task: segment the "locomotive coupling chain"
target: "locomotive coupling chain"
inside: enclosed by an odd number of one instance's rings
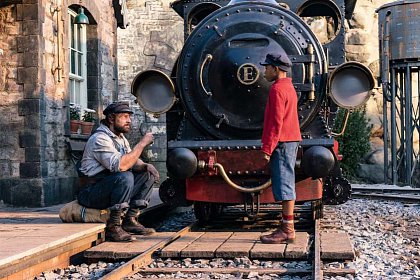
[[[235,190],[246,193],[252,193],[261,191],[267,188],[271,185],[271,179],[270,179],[265,183],[261,185],[254,187],[248,188],[235,184],[228,176],[225,171],[223,166],[222,165],[218,163],[214,163],[214,167],[218,169],[219,170],[222,177],[228,185],[235,189]]]

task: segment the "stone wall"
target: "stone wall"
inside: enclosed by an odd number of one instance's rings
[[[9,191],[11,184],[10,180],[19,176],[19,172],[20,162],[24,160],[25,156],[25,149],[19,145],[19,131],[24,125],[24,117],[18,114],[18,104],[23,96],[23,85],[18,84],[17,77],[18,66],[22,64],[22,55],[17,52],[17,36],[22,26],[22,21],[17,20],[17,7],[13,5],[0,9],[0,113],[2,117],[0,119],[0,143],[3,152],[0,155],[0,177],[9,180],[7,184],[0,184],[0,197],[10,196]],[[15,36],[6,35],[11,34]]]
[[[98,112],[115,98],[117,92],[116,23],[112,0],[66,0],[62,1],[40,0],[32,0],[19,4],[11,4],[0,8],[0,47],[3,51],[0,61],[0,112],[3,116],[0,120],[1,137],[0,146],[0,198],[4,203],[20,206],[43,206],[66,202],[73,199],[78,179],[65,141],[72,137],[69,132],[68,108],[69,104],[68,81],[69,74],[68,25],[67,8],[71,7],[76,9],[82,4],[92,23],[88,27],[88,106]],[[75,137],[86,141],[88,137]]]
[[[30,201],[35,197],[42,197],[42,180],[40,180],[43,171],[41,167],[41,110],[44,108],[40,98],[42,77],[38,66],[41,62],[39,51],[42,47],[38,18],[42,9],[35,4],[22,4],[6,6],[0,9],[0,19],[1,39],[0,48],[4,51],[1,58],[0,93],[1,91],[0,109],[3,116],[0,121],[0,126],[3,140],[0,144],[1,151],[1,168],[0,192],[1,198],[6,202],[14,201],[18,203],[23,201],[28,197]],[[30,202],[28,206],[38,205]]]
[[[145,160],[152,162],[159,170],[162,178],[166,177],[166,168],[165,164],[166,158],[166,135],[165,116],[161,115],[158,119],[152,115],[142,112],[138,106],[133,102],[135,98],[131,93],[131,82],[137,74],[143,71],[151,69],[158,69],[169,75],[171,72],[183,44],[183,20],[169,7],[170,1],[166,0],[159,1],[155,0],[145,1],[127,0],[128,12],[128,20],[130,24],[126,30],[119,29],[118,33],[119,99],[132,101],[132,105],[135,109],[135,114],[133,120],[133,130],[129,138],[130,142],[134,144],[148,131],[155,133],[155,142],[151,148],[143,154]]]

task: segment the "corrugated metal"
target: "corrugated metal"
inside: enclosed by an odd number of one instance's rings
[[[416,59],[420,58],[420,29],[419,25],[420,19],[420,0],[412,1],[397,1],[380,7],[377,11],[379,15],[379,30],[383,33],[385,29],[385,25],[388,24],[389,32],[389,60],[408,59]]]

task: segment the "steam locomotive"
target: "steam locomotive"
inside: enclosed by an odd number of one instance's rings
[[[261,203],[273,203],[268,165],[259,159],[264,112],[270,85],[263,77],[264,67],[260,65],[267,53],[285,50],[293,64],[290,74],[298,96],[298,112],[303,140],[300,144],[296,166],[296,187],[297,201],[312,201],[319,205],[344,203],[349,198],[351,191],[349,182],[343,177],[339,163],[338,145],[333,137],[341,134],[331,131],[339,108],[344,109],[348,113],[366,102],[374,85],[373,75],[368,68],[357,62],[345,62],[345,34],[344,21],[352,16],[356,0],[287,0],[280,3],[273,0],[256,1],[234,0],[177,0],[171,6],[184,20],[185,43],[170,76],[158,70],[148,70],[138,74],[132,82],[132,93],[141,107],[147,112],[157,115],[166,113],[167,135],[167,162],[168,178],[160,185],[160,196],[164,202],[175,204],[194,202],[195,214],[199,220],[206,221],[219,212],[223,205],[242,204],[249,214],[256,214]],[[322,31],[315,34],[316,28]]]

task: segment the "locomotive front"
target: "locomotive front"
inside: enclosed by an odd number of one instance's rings
[[[301,1],[290,1],[291,7],[284,3],[280,5],[274,1],[236,1],[227,2],[187,1],[196,4],[189,8],[182,0],[173,4],[174,9],[183,16],[186,23],[185,33],[187,38],[171,77],[153,69],[139,74],[132,83],[133,93],[144,110],[156,114],[167,112],[168,151],[167,164],[169,178],[159,187],[162,200],[171,203],[194,201],[196,213],[201,220],[205,219],[224,204],[256,204],[273,202],[269,172],[266,163],[258,160],[264,113],[270,85],[263,77],[264,67],[260,65],[267,53],[282,51],[286,52],[293,64],[290,75],[299,97],[298,112],[303,139],[299,150],[296,171],[296,187],[297,201],[319,200],[323,198],[335,203],[345,202],[350,194],[350,186],[342,176],[339,166],[337,146],[330,128],[338,105],[350,109],[362,105],[373,85],[373,78],[368,69],[357,63],[331,64],[323,46],[310,28],[293,9]],[[332,1],[326,1],[328,8],[338,16],[344,13]],[[336,27],[345,19],[341,16],[334,19]],[[343,48],[337,61],[344,62],[344,52]],[[300,8],[308,4],[302,1]],[[343,32],[339,27],[337,33]]]

